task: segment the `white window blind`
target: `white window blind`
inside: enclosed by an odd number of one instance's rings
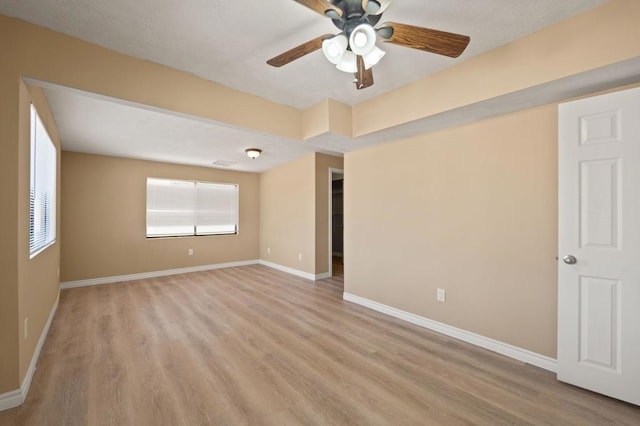
[[[196,187],[197,200],[196,231],[196,235],[219,234],[230,234],[236,232],[238,219],[238,190],[237,185],[221,184],[197,182]]]
[[[182,236],[194,234],[195,188],[195,182],[148,178],[147,183],[147,236]]]
[[[31,133],[30,170],[30,222],[29,239],[30,257],[32,258],[47,247],[55,242],[56,236],[56,168],[57,162],[56,149],[33,105],[31,105]]]
[[[234,184],[223,184],[152,178],[147,178],[147,237],[157,237],[222,234],[232,234],[237,233],[238,224],[238,186]]]

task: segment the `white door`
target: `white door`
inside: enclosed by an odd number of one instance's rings
[[[559,108],[559,251],[558,280],[558,379],[609,396],[640,405],[640,89],[632,89],[562,104]]]

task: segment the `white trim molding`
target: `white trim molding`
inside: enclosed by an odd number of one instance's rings
[[[326,273],[316,274],[315,276],[315,280],[321,280],[326,279],[331,277],[331,273],[329,272],[324,272]]]
[[[159,277],[187,273],[211,270],[234,267],[244,266],[257,264],[261,262],[257,260],[242,261],[205,265],[166,270],[148,272],[124,275],[87,279],[83,280],[62,282],[60,288],[65,289],[114,283]]]
[[[23,404],[23,398],[21,389],[18,389],[1,394],[0,395],[0,411],[2,411],[17,407]]]
[[[282,265],[260,259],[259,264],[265,266],[284,272],[307,279],[313,281],[329,278],[331,276],[329,272],[319,274],[315,274],[299,270]]]
[[[19,389],[0,394],[0,411],[2,411],[17,407],[23,404],[27,397],[42,349],[48,335],[51,325],[59,304],[59,291],[55,302],[51,310],[47,321],[43,329],[35,349],[26,375]]]
[[[439,322],[408,312],[379,303],[368,299],[345,292],[343,295],[343,300],[357,304],[382,313],[408,322],[440,333],[463,341],[498,353],[503,355],[544,369],[553,372],[557,372],[557,360],[522,348],[521,348]]]
[[[313,274],[263,260],[250,260],[243,261],[206,265],[140,273],[124,275],[95,278],[73,281],[62,282],[59,288],[64,289],[115,283],[180,274],[235,267],[259,264],[313,281],[328,278],[330,277],[329,273]]]
[[[44,328],[43,329],[37,344],[26,375],[21,387],[23,401],[25,400],[30,388],[32,379],[36,369],[40,354],[49,332],[52,322],[58,307],[60,294],[59,290],[56,299]]]

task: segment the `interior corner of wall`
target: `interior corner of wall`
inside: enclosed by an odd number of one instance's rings
[[[353,110],[351,106],[339,102],[329,98],[328,103],[328,108],[329,130],[334,133],[351,138],[353,135]]]
[[[302,111],[302,139],[307,140],[325,133],[329,131],[329,99],[325,99]]]

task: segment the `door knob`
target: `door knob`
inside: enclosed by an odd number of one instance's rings
[[[563,262],[570,265],[578,263],[577,262],[577,258],[572,255],[566,255],[562,257]]]

